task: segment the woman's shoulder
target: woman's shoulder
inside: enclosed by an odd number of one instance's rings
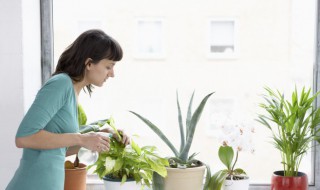
[[[59,74],[54,75],[47,81],[43,87],[45,88],[48,87],[53,87],[57,89],[58,90],[68,89],[73,86],[72,82],[72,79],[67,74],[63,73],[59,73]]]
[[[66,85],[66,84],[70,84],[70,85],[72,84],[72,80],[69,76],[68,74],[64,73],[60,73],[55,75],[54,75],[45,83],[60,83]]]

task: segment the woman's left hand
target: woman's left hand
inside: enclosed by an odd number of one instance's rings
[[[119,129],[118,128],[118,133],[122,136],[121,143],[124,143],[122,144],[126,145],[130,144],[130,137],[123,131],[125,130]],[[111,133],[112,134],[112,138],[113,137],[118,141],[120,142],[120,140],[116,132],[109,128],[107,129],[102,129],[101,132]]]
[[[122,129],[118,129],[118,133],[122,136],[122,138],[121,142],[125,145],[131,144],[130,143],[130,138]],[[119,139],[115,132],[113,131],[110,132],[114,135],[112,136],[115,137],[119,142]]]

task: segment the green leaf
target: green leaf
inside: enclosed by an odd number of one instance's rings
[[[121,142],[122,138],[117,129],[115,126],[115,123],[113,117],[110,117],[108,121],[108,123],[112,128],[113,130],[116,134],[120,142]]]
[[[140,154],[141,156],[141,148],[135,143],[133,139],[131,139],[131,145],[134,151],[135,150],[139,156]]]
[[[152,190],[164,190],[164,178],[158,174],[154,172],[153,175],[153,177]]]
[[[108,120],[110,119],[102,119],[104,120],[100,120],[90,123],[90,125],[99,125],[97,126],[101,127],[107,123],[108,123]]]
[[[157,164],[157,161],[153,160],[152,157],[147,157],[145,158],[147,162],[155,172],[156,172],[163,177],[167,176],[167,172],[166,168],[162,166]]]
[[[87,119],[86,113],[85,112],[83,108],[79,103],[78,105],[78,120],[79,126],[82,125],[86,125]]]
[[[177,158],[179,156],[178,152],[171,142],[169,140],[159,128],[152,123],[147,119],[136,113],[132,111],[128,111],[131,113],[135,115],[140,119],[156,133],[168,146],[172,151]]]
[[[181,111],[180,105],[179,103],[178,92],[176,92],[177,100],[178,115],[178,119],[180,132],[180,136],[181,142],[180,147],[180,151],[181,153],[185,145],[184,127],[183,125]]]
[[[223,185],[225,181],[227,176],[228,176],[228,171],[226,170],[221,170],[217,172],[211,177],[209,185],[209,190],[221,190]]]
[[[79,131],[82,135],[83,134],[91,132],[98,132],[99,130],[99,126],[97,125],[83,125],[79,126]]]
[[[186,124],[186,136],[188,136],[190,130],[190,126],[192,114],[192,107],[193,99],[195,91],[194,90],[190,99],[187,113]]]
[[[203,98],[200,104],[193,114],[191,118],[190,126],[189,131],[187,138],[186,144],[183,150],[180,154],[180,159],[184,160],[185,161],[187,160],[189,151],[193,140],[194,132],[195,134],[195,129],[200,118],[205,105],[208,99],[214,92],[212,92]]]
[[[205,164],[206,166],[206,176],[205,183],[203,187],[203,190],[208,190],[210,182],[211,177],[211,173],[209,165]]]
[[[125,175],[122,176],[121,185],[127,181],[127,175],[123,174]]]
[[[115,162],[115,164],[113,170],[116,171],[120,170],[122,167],[124,162],[122,158],[120,156]]]
[[[228,169],[229,170],[231,170],[233,157],[234,157],[234,152],[232,147],[226,146],[220,146],[218,156],[219,154],[219,157],[222,162]]]

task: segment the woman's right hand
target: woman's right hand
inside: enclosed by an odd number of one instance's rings
[[[83,134],[81,136],[81,146],[90,150],[100,152],[104,152],[109,151],[110,147],[110,138],[107,136],[102,135],[98,133],[94,133],[93,132],[89,133]]]

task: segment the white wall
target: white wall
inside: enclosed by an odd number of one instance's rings
[[[32,102],[34,95],[40,86],[40,23],[39,0],[30,0],[26,1],[18,0],[0,0],[0,67],[0,84],[1,88],[0,92],[0,145],[0,189],[4,189],[13,175],[18,166],[22,151],[16,148],[14,142],[16,131],[23,116],[25,111]]]

